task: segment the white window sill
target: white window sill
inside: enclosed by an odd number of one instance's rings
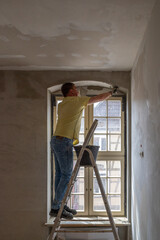
[[[64,228],[75,227],[81,228],[82,227],[110,227],[110,223],[108,217],[75,217],[71,220],[67,220],[63,219],[62,218],[60,226]],[[116,227],[129,226],[130,226],[130,223],[126,217],[114,217],[114,220]],[[45,226],[52,227],[54,224],[55,217],[51,217],[47,223],[45,223]]]

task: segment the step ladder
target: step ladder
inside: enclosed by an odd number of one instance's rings
[[[68,201],[69,198],[77,176],[79,171],[80,165],[80,164],[84,151],[88,151],[90,158],[90,160],[96,176],[104,203],[109,219],[111,226],[111,231],[113,232],[114,238],[116,240],[120,240],[120,239],[116,230],[116,228],[112,215],[108,200],[106,196],[97,166],[92,153],[90,149],[86,148],[86,147],[89,143],[98,124],[98,120],[94,120],[94,121],[86,137],[81,149],[75,166],[70,180],[64,197],[62,201],[61,206],[57,215],[54,221],[54,225],[53,226],[50,234],[48,240],[53,240],[55,239],[58,232],[60,232],[60,223],[61,219],[60,217],[62,213],[64,206]]]

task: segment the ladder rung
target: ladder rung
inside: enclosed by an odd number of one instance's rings
[[[74,233],[100,233],[109,232],[113,232],[112,229],[107,229],[103,230],[99,229],[100,230],[96,229],[98,230],[88,230],[90,229],[83,230],[85,229],[81,230],[72,230],[66,229],[68,230],[64,229],[65,230],[61,229],[59,230],[54,230],[57,232]]]

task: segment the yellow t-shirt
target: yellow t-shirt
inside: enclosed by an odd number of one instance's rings
[[[74,140],[73,143],[75,145],[79,143],[79,134],[81,122],[81,119],[83,110],[87,105],[90,98],[91,97],[79,97],[77,96],[73,97],[67,96],[69,97],[64,97],[63,101],[58,105],[58,120],[55,132],[54,131],[54,136],[60,136],[69,138]]]

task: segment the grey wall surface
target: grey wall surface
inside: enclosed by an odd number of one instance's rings
[[[160,137],[160,29],[159,25],[160,19],[160,1],[157,1],[149,24],[136,60],[132,73],[132,152],[132,230],[133,240],[159,240],[160,206],[160,149],[159,145]],[[144,157],[140,157],[140,153],[144,151]]]
[[[124,72],[76,71],[38,71],[32,72],[26,71],[0,71],[0,159],[0,194],[1,198],[0,203],[0,239],[7,240],[42,240],[47,239],[48,228],[43,226],[47,219],[47,88],[69,81],[94,80],[118,85],[130,92],[130,72]]]

